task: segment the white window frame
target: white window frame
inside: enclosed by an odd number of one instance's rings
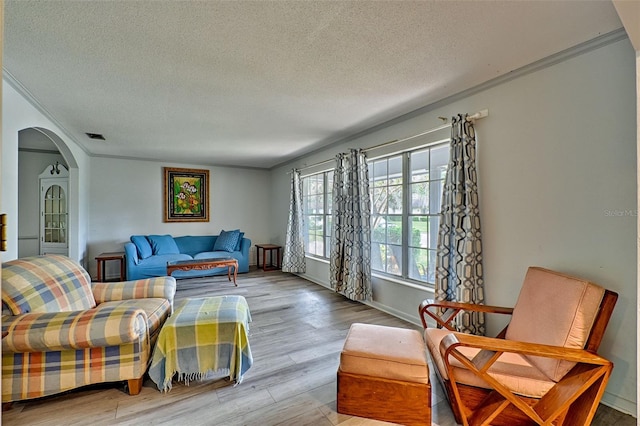
[[[331,197],[333,181],[333,170],[330,170],[308,175],[302,177],[303,185],[303,193],[302,197],[303,201],[304,233],[305,255],[311,257],[323,259],[328,259],[330,255],[331,223],[332,217],[331,205],[332,201]],[[309,208],[311,201],[311,197],[320,197],[322,201],[322,206],[310,213]],[[309,193],[311,182],[319,178],[322,178],[322,191],[313,190],[312,193]],[[321,233],[315,233],[311,234],[311,230],[316,230],[319,219],[322,226]],[[322,239],[322,253],[319,253],[318,246],[318,237]],[[310,237],[312,235],[315,237],[313,247],[311,246]]]
[[[385,276],[408,281],[422,285],[433,286],[435,279],[435,265],[438,227],[441,204],[442,191],[449,156],[448,141],[441,142],[374,159],[369,161],[370,173],[370,188],[372,195],[372,272]],[[395,193],[401,192],[402,209],[381,207],[385,198],[379,194],[382,187],[393,188]],[[402,165],[394,167],[390,174],[387,170],[386,181],[382,176],[376,177],[376,164],[380,164],[391,159],[401,159]],[[417,170],[412,174],[411,159],[420,154],[427,155],[429,159],[428,165],[429,170],[422,173]],[[420,186],[427,188],[428,200],[422,200],[423,208],[415,206],[414,195],[420,191],[411,190]],[[414,236],[413,228],[418,228],[418,234]],[[376,195],[380,204],[376,207]],[[401,177],[397,174],[401,168]]]

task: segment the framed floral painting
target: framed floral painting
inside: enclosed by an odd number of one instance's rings
[[[209,171],[197,169],[172,168],[164,167],[164,222],[194,222],[198,221],[209,222]]]

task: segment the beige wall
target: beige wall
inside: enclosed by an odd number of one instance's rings
[[[209,235],[218,235],[221,229],[241,229],[252,242],[250,263],[255,264],[255,251],[253,244],[266,241],[270,227],[268,215],[270,173],[262,170],[161,163],[162,162],[117,159],[94,157],[91,161],[90,212],[88,247],[89,269],[93,276],[96,272],[95,256],[103,252],[123,250],[123,245],[134,234]],[[178,167],[208,169],[210,173],[210,222],[163,223],[163,167]],[[107,265],[107,275],[117,275],[115,261]]]
[[[486,303],[513,306],[527,267],[537,265],[585,277],[619,293],[620,297],[600,351],[616,365],[603,402],[625,412],[636,414],[636,309],[637,305],[636,204],[636,132],[635,53],[628,40],[623,39],[598,48],[587,49],[580,54],[522,73],[517,77],[449,102],[442,102],[431,109],[308,157],[273,171],[273,223],[278,225],[273,236],[274,242],[284,243],[283,234],[286,226],[289,184],[287,170],[328,159],[348,147],[367,147],[417,134],[440,124],[439,116],[449,117],[457,113],[472,113],[488,107],[490,116],[476,122],[478,141],[478,165],[483,233]],[[417,307],[423,298],[432,296],[433,292],[374,277],[374,305],[418,324]],[[307,277],[323,285],[328,283],[327,263],[309,260]],[[497,330],[498,324],[490,321],[490,329]]]
[[[622,21],[626,31],[636,51],[636,78],[637,118],[636,122],[637,128],[638,167],[640,168],[640,2],[624,0],[613,0],[613,3]],[[640,314],[640,298],[639,296],[636,313],[638,324],[637,331],[638,352],[640,355]],[[638,242],[638,288],[640,288],[640,236]],[[637,357],[637,371],[640,371],[640,356]],[[640,400],[640,386],[637,386],[637,400]],[[640,210],[640,197],[638,197],[637,211]],[[640,229],[640,215],[638,219],[637,229]],[[638,186],[640,186],[640,176],[637,176],[638,180]],[[636,409],[636,419],[640,411]]]

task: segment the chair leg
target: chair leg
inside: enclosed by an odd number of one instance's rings
[[[607,384],[610,374],[610,372],[594,383],[573,403],[565,414],[566,418],[556,424],[568,425],[575,424],[590,424],[595,414]]]
[[[457,400],[452,386],[450,381],[442,379],[440,375],[439,371],[437,371],[437,375],[441,385],[443,389],[444,388],[446,396],[453,413],[455,421],[459,424],[463,424],[463,417],[462,413],[463,407],[460,407]]]
[[[137,379],[130,379],[127,381],[128,385],[128,394],[132,396],[137,395],[141,392],[143,381],[144,376]]]

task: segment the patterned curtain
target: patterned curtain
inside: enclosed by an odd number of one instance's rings
[[[450,159],[444,185],[437,247],[435,295],[437,301],[455,301],[478,304],[484,304],[484,287],[482,261],[482,246],[476,164],[476,145],[474,124],[467,117],[460,114],[452,120]],[[485,335],[484,313],[463,312],[455,319],[458,331],[479,335]]]
[[[290,208],[284,251],[282,267],[282,272],[304,273],[306,269],[305,251],[303,229],[302,192],[302,182],[299,170],[293,169],[291,173],[291,185]]]
[[[353,300],[360,301],[372,299],[371,275],[371,227],[370,223],[371,207],[369,188],[368,169],[364,152],[353,149],[348,153],[337,154],[334,174],[332,216],[332,232],[330,262],[330,285],[337,292]]]

